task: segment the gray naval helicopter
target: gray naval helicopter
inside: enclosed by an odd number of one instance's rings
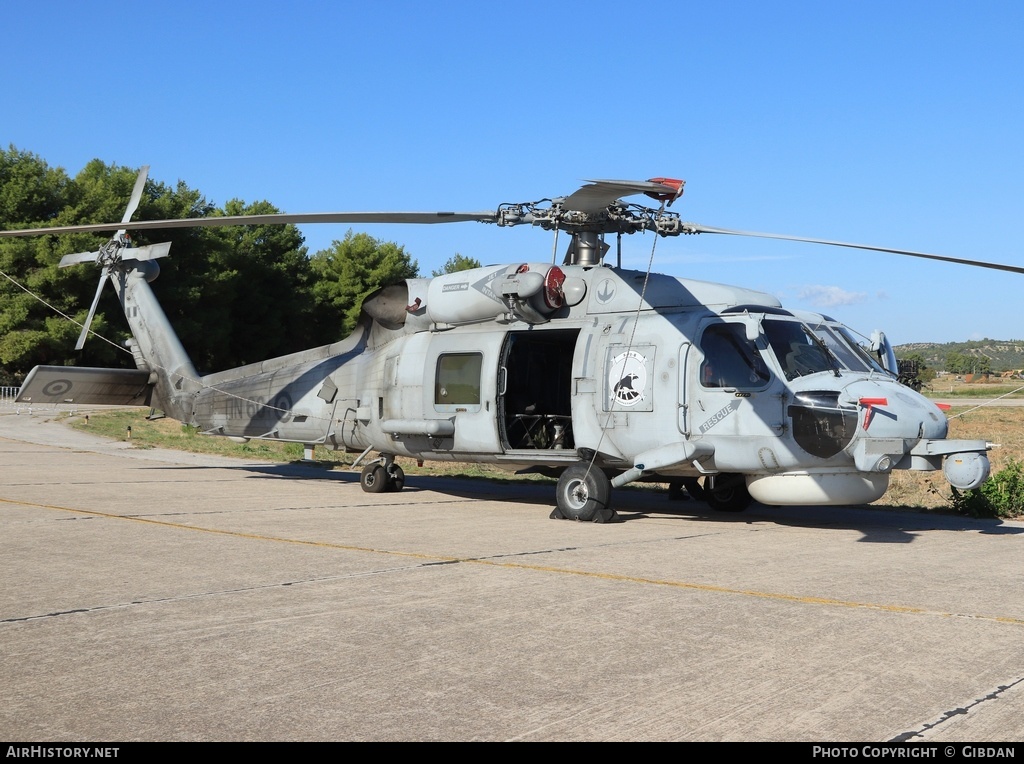
[[[989,477],[986,441],[946,439],[948,418],[934,403],[897,381],[897,364],[888,341],[878,331],[866,342],[829,316],[787,309],[772,295],[753,290],[610,266],[606,236],[625,234],[648,231],[664,236],[704,233],[746,235],[866,249],[1022,273],[1021,268],[907,251],[815,239],[712,228],[684,221],[666,208],[682,194],[684,181],[662,178],[645,181],[592,181],[567,197],[501,205],[497,210],[477,213],[343,213],[287,214],[130,222],[143,192],[147,168],[143,168],[121,223],[0,232],[2,236],[117,230],[98,252],[66,255],[61,266],[94,260],[103,272],[78,345],[84,342],[104,283],[111,281],[131,329],[135,370],[36,366],[21,389],[21,401],[149,405],[210,435],[280,440],[360,453],[361,485],[366,492],[401,491],[406,478],[395,458],[487,463],[559,476],[553,517],[600,522],[613,520],[612,489],[640,480],[682,484],[717,510],[740,511],[753,499],[769,505],[845,505],[872,502],[885,494],[892,470],[942,470],[949,483],[960,491],[978,487]],[[177,227],[283,223],[438,223],[467,221],[540,227],[570,239],[562,264],[532,260],[495,265],[385,286],[365,299],[357,329],[337,343],[218,373],[199,374],[173,331],[151,287],[170,244],[131,247],[126,232]],[[661,205],[647,208],[621,199],[644,193]]]

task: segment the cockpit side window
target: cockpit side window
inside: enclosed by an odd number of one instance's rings
[[[864,363],[862,357],[856,354],[853,350],[836,331],[833,327],[819,324],[812,327],[814,332],[844,368],[854,371],[869,371],[868,365]]]
[[[765,320],[764,329],[770,345],[787,379],[792,380],[798,377],[825,371],[836,372],[837,367],[834,360],[823,346],[822,342],[818,340],[799,322],[791,321]]]
[[[862,344],[857,341],[848,328],[843,327],[838,330],[849,344],[857,353],[860,358],[868,365],[870,370],[886,374],[890,373],[880,364],[880,359],[872,355]]]
[[[745,328],[742,324],[726,323],[717,323],[706,327],[699,344],[704,357],[700,367],[700,376],[703,386],[713,388],[755,389],[764,387],[770,379],[770,373],[755,345],[745,337]]]

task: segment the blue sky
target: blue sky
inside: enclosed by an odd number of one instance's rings
[[[828,238],[1024,265],[1018,225],[1024,215],[1024,3],[999,1],[779,2],[516,3],[316,2],[50,2],[6,6],[4,64],[0,71],[0,139],[75,174],[92,158],[134,167],[151,164],[151,177],[169,184],[181,179],[214,202],[267,200],[285,211],[474,210],[571,193],[584,178],[686,178],[686,195],[672,208],[684,218],[710,226]],[[829,313],[863,333],[883,328],[894,342],[1024,339],[1023,275],[803,244],[705,235],[658,240],[655,271],[763,289],[790,307]],[[366,227],[371,235],[403,244],[427,274],[456,252],[490,263],[550,259],[550,233],[466,223],[446,226]],[[654,238],[627,238],[626,265],[645,269]],[[302,227],[312,252],[345,235],[344,227]]]

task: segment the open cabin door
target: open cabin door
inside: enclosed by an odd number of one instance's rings
[[[575,447],[573,437],[571,409],[573,357],[580,329],[508,332],[502,349],[499,376],[498,422],[502,447],[506,450],[534,453],[539,450],[573,451]]]

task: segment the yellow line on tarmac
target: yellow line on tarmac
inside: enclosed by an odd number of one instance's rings
[[[806,604],[868,609],[888,612],[966,618],[1007,623],[1024,626],[1024,619],[1008,617],[960,614],[909,606],[878,604],[818,597],[805,596],[745,589],[738,589],[709,584],[705,584],[604,573],[517,563],[501,562],[490,560],[468,560],[483,564],[590,577],[624,582],[671,587],[716,593],[744,595],[757,598]]]
[[[373,548],[319,541],[286,538],[204,527],[153,519],[14,500],[0,497],[0,503],[55,510],[110,519],[131,521],[178,529],[249,539],[324,548],[371,553],[443,562],[453,562],[565,575],[572,575],[618,582],[669,587],[714,593],[737,595],[802,604],[864,609],[903,614],[927,615],[954,618],[962,618],[1024,626],[1024,619],[1005,616],[961,614],[910,606],[881,604],[744,589],[739,589],[713,585],[566,568],[487,559],[468,558]]]
[[[212,528],[149,518],[122,515],[91,510],[76,509],[60,506],[35,503],[4,498],[0,497],[0,502],[24,506],[55,510],[102,518],[137,522],[178,529],[249,539],[344,550],[368,552],[434,560],[459,561],[459,558],[448,558],[418,553],[385,550],[326,542],[297,539],[293,539]]]

